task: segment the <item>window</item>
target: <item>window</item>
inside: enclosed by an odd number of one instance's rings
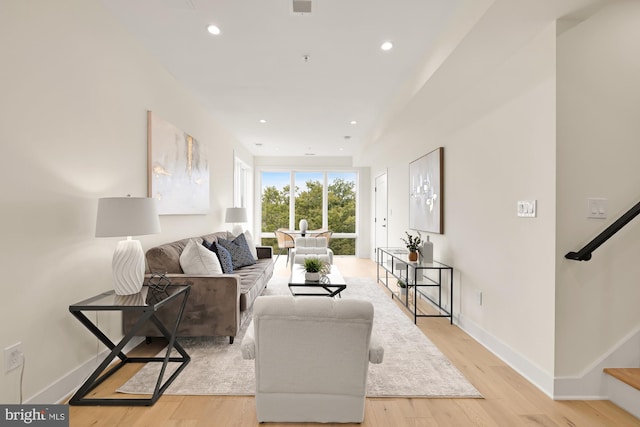
[[[261,175],[261,230],[262,244],[273,246],[277,251],[277,243],[274,238],[274,231],[279,228],[298,229],[300,219],[307,219],[310,230],[317,229],[328,229],[334,232],[329,245],[336,255],[355,255],[355,250],[357,223],[357,173],[352,171],[339,172],[263,171]]]
[[[324,228],[323,225],[323,184],[324,180],[323,173],[315,172],[295,172],[295,189],[294,210],[295,214],[293,224],[296,230],[301,219],[307,219],[309,230]]]

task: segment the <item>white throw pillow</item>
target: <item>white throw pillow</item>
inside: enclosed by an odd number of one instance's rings
[[[180,256],[180,265],[185,274],[202,275],[219,274],[223,273],[221,266],[216,254],[194,240],[190,240],[185,247]]]
[[[244,232],[247,243],[250,251],[255,260],[258,260],[257,250],[251,234],[248,230]]]

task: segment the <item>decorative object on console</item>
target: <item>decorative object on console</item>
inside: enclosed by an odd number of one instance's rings
[[[444,233],[443,220],[443,164],[444,148],[440,147],[410,163],[409,167],[410,177],[410,183],[409,198],[410,202],[409,211],[409,228],[413,229],[442,234]]]
[[[246,208],[242,207],[234,207],[226,209],[225,218],[225,223],[233,223],[232,233],[235,235],[243,234],[243,227],[239,224],[248,222],[248,217]]]
[[[301,219],[299,223],[299,227],[301,232],[302,237],[303,235],[304,237],[308,229],[308,221],[305,219]]]
[[[397,281],[397,285],[399,289],[400,287],[400,292],[401,296],[405,296],[407,292],[407,286],[406,282],[402,279],[398,279]]]
[[[428,263],[434,262],[433,261],[433,244],[430,240],[429,236],[427,236],[425,241],[424,241],[422,246],[419,251],[420,255],[421,262]]]
[[[420,251],[422,246],[423,240],[422,240],[420,232],[417,232],[418,236],[414,236],[405,231],[407,239],[401,238],[409,252],[408,258],[410,262],[414,262],[418,260],[418,254]]]
[[[157,208],[157,200],[150,198],[127,197],[99,198],[95,237],[120,237],[127,236],[127,240],[123,240],[119,242],[114,253],[112,261],[114,288],[117,295],[130,295],[140,292],[144,280],[145,262],[145,256],[140,241],[132,240],[131,236],[137,235],[155,234],[161,232]]]
[[[320,282],[321,277],[329,273],[331,268],[330,264],[316,257],[306,257],[304,260],[305,280],[311,282]]]
[[[148,196],[158,200],[158,211],[160,215],[183,214],[209,214],[210,204],[209,167],[205,144],[201,143],[192,136],[154,114],[149,110],[147,114],[148,162]]]
[[[152,273],[147,281],[149,288],[160,292],[165,291],[168,286],[171,285],[171,280],[163,273]]]

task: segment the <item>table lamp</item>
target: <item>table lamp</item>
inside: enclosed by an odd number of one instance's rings
[[[226,223],[233,223],[232,233],[236,236],[243,233],[243,229],[240,223],[246,223],[248,220],[247,209],[243,207],[233,207],[226,209],[225,220]]]
[[[154,234],[160,232],[160,226],[156,199],[132,197],[99,198],[95,237],[120,237],[127,236],[126,240],[118,242],[112,261],[114,288],[117,295],[132,295],[141,291],[144,279],[145,263],[145,257],[140,241],[132,240],[131,236],[138,235]]]

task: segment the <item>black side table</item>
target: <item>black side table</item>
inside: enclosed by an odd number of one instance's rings
[[[172,285],[163,290],[156,290],[144,285],[142,291],[137,294],[124,296],[116,295],[113,290],[101,294],[69,306],[69,311],[106,346],[112,351],[88,378],[69,401],[69,405],[146,406],[153,405],[167,388],[186,366],[190,361],[190,357],[183,348],[176,340],[176,333],[185,308],[187,299],[190,292],[190,286]],[[150,362],[161,362],[162,366],[151,398],[132,398],[128,399],[112,398],[86,398],[86,395],[127,363],[147,363]],[[84,315],[82,311],[129,311],[140,312],[140,318],[131,330],[116,345],[92,322]],[[137,331],[148,321],[152,321],[168,341],[167,351],[164,357],[129,357],[122,351],[126,344],[135,336]],[[182,296],[181,307],[173,325],[169,325],[170,331],[154,314],[163,306]],[[182,362],[168,379],[162,383],[168,362]],[[103,374],[105,370],[117,356],[120,361]],[[182,356],[180,357],[169,357],[173,348]]]

